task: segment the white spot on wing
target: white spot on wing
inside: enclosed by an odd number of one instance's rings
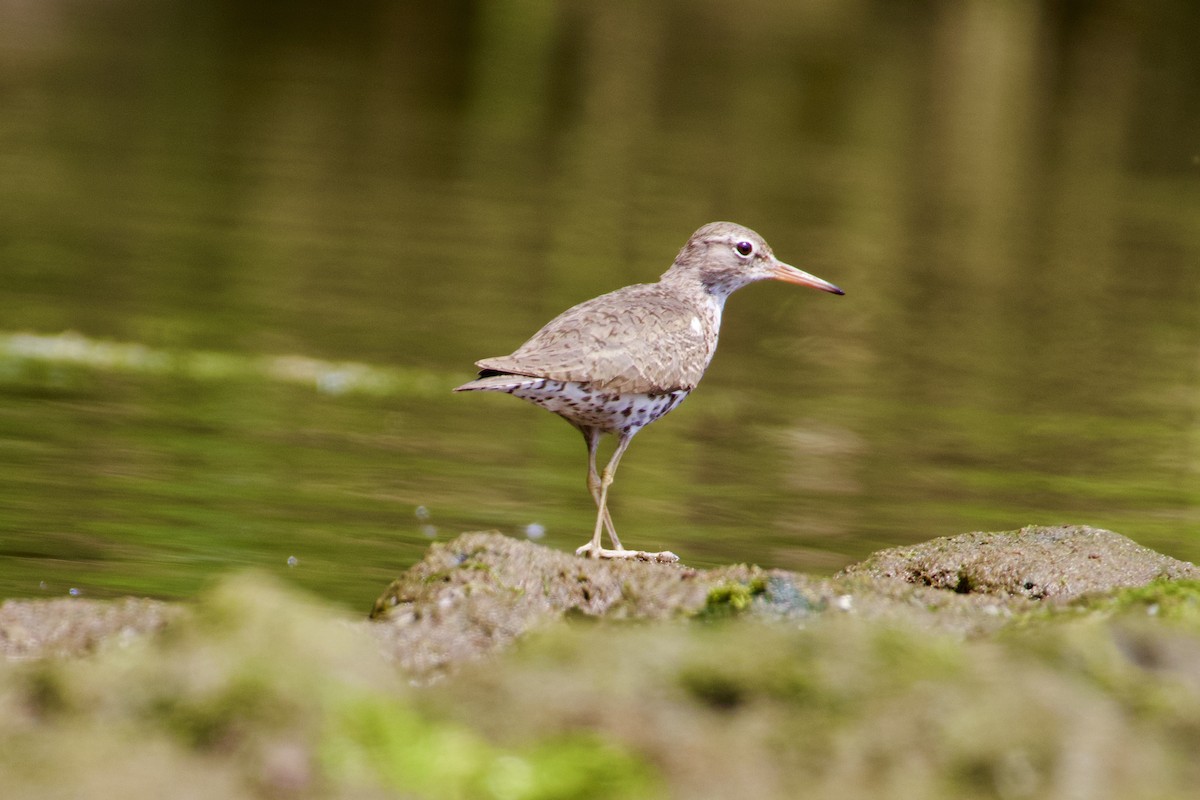
[[[693,316],[691,320],[690,326],[693,331],[698,335],[703,335],[703,329],[701,321],[698,316]]]

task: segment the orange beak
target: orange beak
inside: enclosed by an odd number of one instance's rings
[[[844,291],[837,286],[829,282],[784,263],[777,261],[771,271],[771,279],[807,286],[837,295],[844,295]]]

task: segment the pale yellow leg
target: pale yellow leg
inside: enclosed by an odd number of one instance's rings
[[[611,518],[607,509],[607,494],[622,456],[631,441],[633,433],[624,434],[620,436],[615,450],[599,481],[598,496],[595,487],[595,449],[601,433],[592,429],[585,429],[584,434],[589,446],[589,486],[597,503],[598,513],[592,540],[576,550],[577,555],[584,555],[596,558],[626,558],[651,561],[671,562],[678,561],[678,556],[668,551],[654,553],[623,548],[616,537]],[[601,545],[602,534],[607,527],[614,549],[604,549]]]
[[[610,514],[607,509],[601,502],[601,479],[597,470],[596,458],[599,442],[603,435],[602,431],[596,428],[581,428],[588,448],[588,488],[597,506],[599,518],[603,519],[604,526],[615,549],[620,550],[624,549],[617,536]]]

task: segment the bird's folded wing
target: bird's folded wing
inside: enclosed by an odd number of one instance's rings
[[[575,306],[551,321],[511,355],[485,359],[476,363],[482,369],[541,377],[554,380],[585,382],[612,392],[655,393],[694,388],[707,366],[711,351],[690,307],[679,301],[649,293],[643,298],[644,291],[633,293],[623,290],[626,294],[615,303],[610,294]],[[653,284],[628,289],[654,289]]]

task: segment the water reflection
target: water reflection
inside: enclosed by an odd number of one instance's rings
[[[613,508],[618,526],[646,548],[671,548],[695,564],[738,560],[829,570],[876,547],[967,530],[1069,520],[1109,526],[1179,557],[1200,558],[1200,183],[1198,61],[1188,39],[1200,16],[1194,4],[700,2],[358,5],[59,1],[7,5],[0,40],[0,334],[70,332],[191,362],[198,354],[245,367],[211,380],[185,371],[145,372],[0,355],[0,594],[127,591],[187,595],[213,571],[253,563],[360,606],[436,536],[491,526],[567,548],[591,525],[577,436],[563,424],[511,401],[469,402],[438,392],[468,378],[474,357],[508,351],[554,314],[588,296],[658,276],[691,230],[727,217],[761,230],[782,258],[843,285],[846,301],[828,305],[780,287],[751,287],[730,300],[719,354],[696,396],[644,435],[625,463]],[[338,394],[274,380],[262,363],[353,364],[426,382],[370,394]]]

